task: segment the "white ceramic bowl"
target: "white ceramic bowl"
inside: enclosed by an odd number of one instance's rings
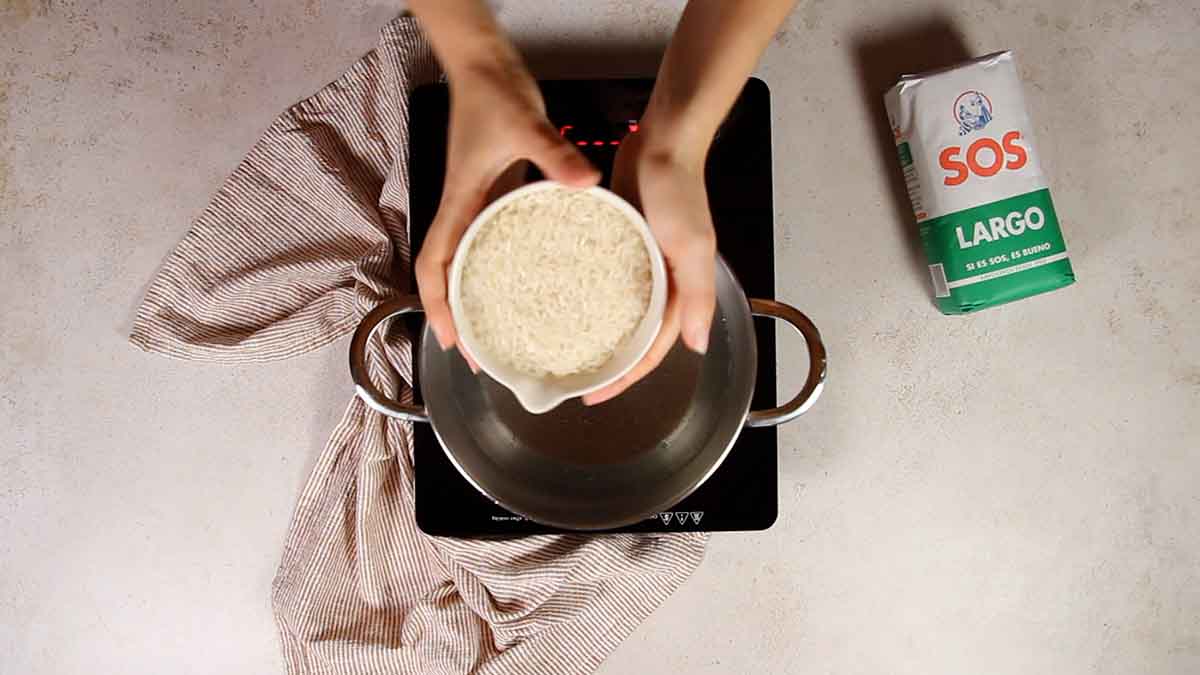
[[[476,217],[464,234],[458,246],[449,271],[448,299],[461,345],[484,372],[512,391],[522,406],[532,414],[546,413],[569,398],[582,396],[607,386],[631,370],[648,351],[661,327],[667,297],[667,274],[662,254],[644,218],[633,206],[611,191],[599,187],[587,188],[586,191],[617,208],[635,225],[641,234],[649,255],[652,279],[651,295],[645,315],[629,337],[619,345],[610,359],[596,371],[561,377],[554,376],[534,377],[517,370],[500,359],[480,348],[462,309],[461,294],[461,276],[465,260],[475,237],[486,222],[502,208],[517,198],[536,192],[564,187],[553,181],[542,181],[521,187],[495,200]]]

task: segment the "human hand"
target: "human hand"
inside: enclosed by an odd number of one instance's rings
[[[657,367],[680,336],[688,349],[701,354],[706,351],[715,308],[715,237],[703,174],[704,154],[679,153],[680,144],[663,142],[651,137],[655,131],[640,131],[626,136],[619,150],[613,168],[612,190],[625,198],[642,211],[662,251],[669,272],[669,294],[661,329],[645,357],[628,373],[612,384],[583,398],[585,405],[596,405],[617,396]]]
[[[483,207],[497,180],[518,160],[529,159],[550,179],[575,187],[588,187],[599,183],[600,173],[569,142],[565,141],[547,119],[541,94],[534,80],[516,57],[500,58],[450,74],[451,106],[447,163],[443,191],[438,211],[415,262],[415,273],[426,318],[443,351],[458,345],[457,333],[447,299],[447,270],[463,233]],[[469,354],[459,348],[474,371],[479,370]]]

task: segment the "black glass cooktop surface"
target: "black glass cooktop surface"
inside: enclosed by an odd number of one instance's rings
[[[761,80],[750,79],[719,131],[708,154],[705,177],[720,250],[750,297],[774,298],[774,254],[769,90]],[[776,519],[778,492],[777,431],[773,428],[744,429],[721,467],[696,492],[668,510],[618,531],[637,532],[758,530],[770,527]],[[516,536],[558,531],[511,514],[475,490],[449,462],[428,424],[415,424],[416,517],[419,525],[428,534],[459,537]],[[613,159],[623,137],[636,128],[653,86],[652,79],[574,80],[540,82],[551,122],[604,172],[605,185],[609,179]],[[421,86],[412,96],[410,111],[410,237],[413,251],[419,251],[440,199],[444,172],[449,101],[445,84]],[[759,361],[753,408],[760,409],[775,406],[776,364],[774,326],[763,322],[757,332]]]

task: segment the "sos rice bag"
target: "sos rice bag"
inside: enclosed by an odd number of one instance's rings
[[[1075,279],[1051,196],[1034,147],[1030,122],[1013,56],[1007,51],[981,57],[947,69],[902,77],[884,98],[906,184],[928,261],[937,307],[945,314],[967,313],[1070,285]]]

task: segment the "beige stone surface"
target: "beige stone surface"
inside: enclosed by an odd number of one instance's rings
[[[773,90],[778,295],[808,312],[822,326],[831,354],[830,383],[818,407],[783,432],[780,519],[767,533],[716,535],[701,571],[605,663],[602,673],[1186,674],[1200,672],[1200,168],[1196,110],[1200,108],[1200,6],[1191,1],[802,2],[758,68]],[[124,342],[134,305],[158,263],[275,113],[332,79],[374,42],[376,31],[400,6],[376,0],[219,2],[4,0],[0,8],[0,673],[269,673],[282,671],[269,610],[269,587],[296,492],[350,393],[342,346],[284,363],[228,369],[177,363],[139,353]],[[881,89],[898,69],[1003,48],[1017,50],[1044,160],[1080,282],[1069,289],[965,318],[942,317],[932,308],[907,210],[896,198],[896,170],[880,132]],[[628,74],[644,68],[665,41],[681,2],[503,2],[500,14],[544,74]],[[798,387],[804,360],[796,340],[782,336],[781,389]]]

